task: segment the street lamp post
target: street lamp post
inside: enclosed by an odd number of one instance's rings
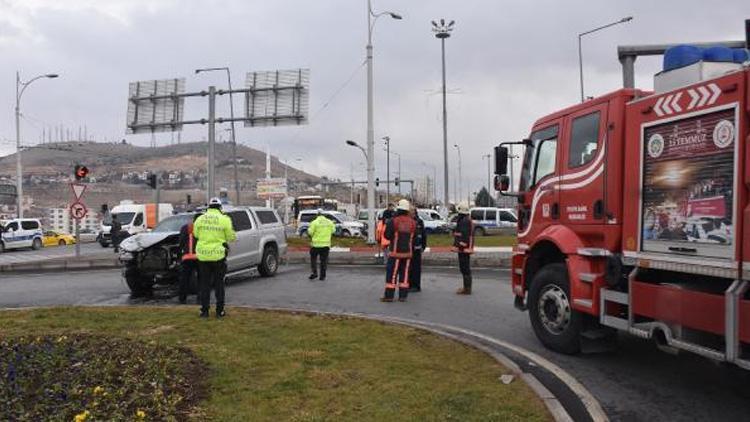
[[[491,159],[492,155],[490,154],[486,154],[481,157],[488,159],[487,160],[487,188],[488,194],[491,190],[490,189],[490,176],[491,172],[490,169],[491,163]]]
[[[368,237],[368,244],[375,244],[375,218],[374,191],[370,192],[371,181],[369,177],[371,174],[369,165],[372,161],[368,151],[356,142],[352,140],[346,140],[347,145],[358,148],[363,154],[368,165],[368,230],[367,229]],[[371,185],[374,189],[374,184]]]
[[[226,71],[228,82],[230,107],[232,146],[232,152],[234,165],[233,166],[235,191],[236,195],[236,204],[240,206],[240,187],[238,175],[237,151],[236,147],[235,126],[233,108],[233,98],[231,80],[231,73],[228,67],[216,67],[214,68],[206,68],[196,69],[195,72],[197,74],[202,72],[219,71],[223,70]]]
[[[59,74],[47,74],[39,75],[26,82],[22,82],[20,78],[20,74],[17,70],[16,75],[16,95],[15,114],[16,136],[16,177],[17,213],[18,218],[23,218],[23,197],[22,170],[21,147],[20,120],[20,101],[23,94],[27,87],[36,80],[43,78],[57,78]]]
[[[386,179],[386,204],[390,203],[390,136],[386,136],[382,138],[385,142],[387,157]]]
[[[593,33],[613,26],[631,21],[633,19],[632,15],[619,20],[578,34],[578,44],[579,66],[580,90],[581,102],[585,102],[584,85],[583,71],[582,52],[582,36]]]
[[[374,229],[375,223],[375,217],[374,213],[375,205],[374,166],[374,155],[373,90],[373,51],[372,38],[373,30],[378,18],[385,15],[389,15],[392,19],[401,20],[402,16],[393,12],[386,11],[377,13],[372,10],[371,0],[368,0],[367,22],[368,28],[368,41],[366,46],[367,76],[367,184],[367,202],[369,211],[368,216],[369,227]],[[374,230],[368,230],[368,244],[375,244]]]
[[[457,201],[461,202],[460,201],[461,196],[462,198],[462,167],[461,150],[459,145],[454,143],[454,147],[457,149],[458,153],[458,186]]]
[[[441,39],[442,65],[442,92],[443,120],[444,171],[444,193],[443,198],[445,207],[447,207],[449,202],[448,196],[449,188],[448,147],[447,134],[447,117],[446,94],[446,75],[445,52],[445,40],[450,37],[450,32],[452,32],[455,21],[451,21],[446,25],[445,20],[440,18],[440,22],[432,21],[433,28],[436,38]]]
[[[432,167],[433,171],[432,188],[431,190],[432,200],[429,200],[429,197],[430,193],[428,190],[428,202],[437,201],[436,181],[437,173],[437,167],[431,164],[428,165],[426,162],[422,162],[422,165],[426,167]],[[428,178],[429,180],[429,175]],[[428,187],[429,189],[429,184]]]

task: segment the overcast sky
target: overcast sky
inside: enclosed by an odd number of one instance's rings
[[[262,150],[269,144],[273,153],[317,174],[349,179],[352,165],[355,179],[366,177],[361,152],[344,144],[346,138],[365,144],[366,136],[365,53],[366,33],[366,0],[223,0],[219,1],[155,0],[0,0],[0,97],[0,156],[15,151],[13,118],[15,70],[20,70],[23,81],[40,73],[59,72],[60,79],[36,81],[23,96],[23,144],[38,143],[43,129],[61,124],[75,132],[84,124],[97,141],[123,139],[139,145],[149,145],[151,135],[125,136],[126,97],[129,81],[186,77],[188,90],[202,90],[211,84],[225,88],[224,74],[193,75],[198,67],[230,66],[235,86],[243,85],[246,71],[299,68],[311,68],[310,124],[302,127],[249,129],[238,126],[237,141]],[[437,166],[442,181],[442,153],[440,44],[431,31],[430,20],[443,17],[457,22],[447,45],[448,113],[451,177],[457,174],[456,142],[462,149],[465,193],[486,183],[487,163],[483,158],[498,141],[524,138],[535,119],[579,100],[577,33],[632,15],[633,21],[584,37],[584,67],[587,95],[598,95],[621,87],[620,69],[616,54],[616,45],[744,39],[744,19],[750,17],[748,0],[707,1],[610,1],[374,0],[375,10],[393,10],[405,16],[400,22],[386,17],[378,21],[375,34],[375,125],[377,144],[377,175],[385,178],[385,156],[380,138],[388,134],[392,140],[392,150],[402,155],[402,178],[415,178]],[[649,90],[661,59],[638,59],[636,85]],[[187,99],[187,117],[204,118],[207,108],[206,99]],[[206,136],[207,127],[195,126],[184,130],[182,140],[200,140]],[[171,134],[159,134],[157,143],[170,144]],[[220,114],[228,115],[228,105],[219,105]]]

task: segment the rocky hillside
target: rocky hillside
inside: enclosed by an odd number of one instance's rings
[[[196,202],[205,200],[204,193],[206,178],[206,143],[187,143],[153,148],[135,146],[127,144],[110,144],[87,142],[69,142],[39,145],[23,152],[25,194],[33,197],[35,204],[40,207],[61,206],[69,202],[71,194],[68,185],[75,164],[85,164],[90,170],[89,187],[84,201],[94,208],[103,203],[114,204],[125,198],[140,201],[152,200],[153,190],[145,186],[144,175],[149,172],[157,172],[163,175],[163,200],[179,203],[184,202],[187,194]],[[237,145],[237,151],[243,203],[256,203],[255,183],[257,179],[265,177],[265,153],[245,146]],[[216,144],[217,188],[226,187],[230,192],[230,197],[234,198],[232,155],[231,143]],[[319,182],[319,178],[290,167],[288,171],[292,193],[303,192]],[[8,183],[15,174],[15,154],[0,158],[0,183]],[[273,156],[271,167],[273,177],[283,177],[285,165]]]

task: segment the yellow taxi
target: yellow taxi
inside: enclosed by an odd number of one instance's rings
[[[69,234],[60,233],[53,231],[46,231],[43,236],[43,247],[54,246],[59,246],[70,245],[75,244],[75,237]]]

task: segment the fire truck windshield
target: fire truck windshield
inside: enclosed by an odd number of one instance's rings
[[[541,179],[545,176],[554,173],[554,168],[556,153],[556,149],[558,130],[558,126],[554,125],[534,132],[530,135],[531,145],[526,148],[523,159],[519,187],[520,192],[526,191],[535,185]]]

